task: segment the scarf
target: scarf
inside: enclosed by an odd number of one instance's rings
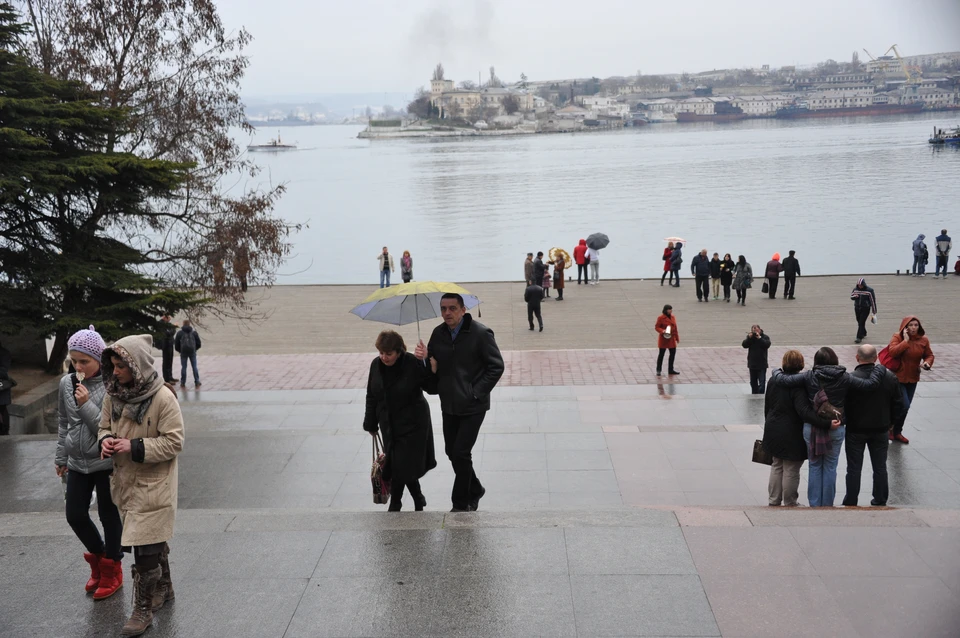
[[[111,418],[118,421],[123,415],[133,420],[139,425],[142,421],[152,402],[153,398],[165,384],[153,368],[145,375],[131,354],[122,346],[114,344],[106,354],[105,361],[110,361],[109,356],[114,354],[125,362],[133,374],[133,382],[129,385],[122,385],[115,375],[112,363],[104,364],[102,368],[104,375],[104,384],[106,392],[113,400]]]

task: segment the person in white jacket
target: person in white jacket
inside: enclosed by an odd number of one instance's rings
[[[394,261],[392,255],[390,255],[386,246],[383,246],[381,255],[378,255],[378,263],[380,275],[380,288],[390,287],[390,278],[391,274],[394,270]]]
[[[599,250],[589,247],[587,248],[587,256],[589,260],[589,265],[591,272],[590,283],[596,286],[599,282]]]

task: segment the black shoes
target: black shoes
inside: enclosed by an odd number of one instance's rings
[[[544,328],[542,327],[544,326],[540,326],[539,328],[539,332],[542,332]]]
[[[480,495],[475,499],[471,500],[468,505],[470,511],[478,511],[479,500],[485,495],[485,488],[482,488]]]
[[[670,375],[680,375],[680,372],[675,370],[671,370],[667,373]]]
[[[531,325],[529,328],[530,331],[534,331],[535,327]]]
[[[662,374],[661,370],[656,370],[656,376],[662,376]]]
[[[449,511],[452,513],[460,513],[472,511],[468,509],[462,509],[454,507]]]
[[[427,503],[424,495],[421,493],[414,496],[415,507],[415,511],[423,511]]]

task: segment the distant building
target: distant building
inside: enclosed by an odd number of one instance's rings
[[[456,89],[453,80],[431,80],[430,103],[440,110],[441,118],[478,116],[490,114],[494,117],[506,114],[504,100],[511,96],[516,99],[520,112],[529,112],[534,110],[534,96],[530,91],[495,87],[487,87],[479,89]]]
[[[755,117],[773,116],[778,109],[786,106],[794,101],[792,97],[780,94],[775,95],[762,95],[735,97],[730,100],[732,106],[741,108],[747,115]]]

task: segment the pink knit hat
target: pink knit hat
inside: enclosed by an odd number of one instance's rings
[[[90,325],[88,330],[81,330],[72,335],[68,341],[68,350],[81,352],[89,355],[100,362],[103,350],[107,347],[102,337],[95,330],[93,325]]]

